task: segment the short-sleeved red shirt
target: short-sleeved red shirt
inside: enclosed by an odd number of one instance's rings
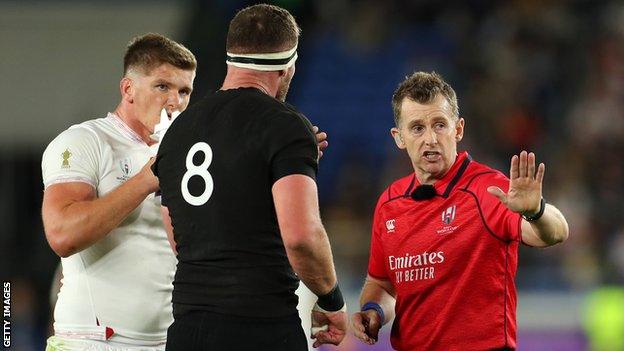
[[[396,314],[391,336],[392,346],[398,350],[485,350],[516,347],[516,290],[514,281],[517,268],[517,252],[521,237],[521,217],[507,209],[497,198],[487,192],[487,187],[495,185],[507,192],[510,181],[500,172],[473,161],[466,152],[461,152],[446,175],[434,184],[437,195],[429,200],[416,201],[409,195],[420,184],[414,174],[396,181],[380,196],[374,216],[368,272],[372,277],[391,281],[397,293]]]

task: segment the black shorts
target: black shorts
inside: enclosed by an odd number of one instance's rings
[[[177,316],[173,324],[168,329],[166,351],[200,351],[204,350],[217,351],[251,351],[261,350],[284,351],[307,351],[307,341],[301,325],[301,320],[297,314],[291,316],[278,318],[251,318],[231,316],[208,312],[192,312],[181,316]]]

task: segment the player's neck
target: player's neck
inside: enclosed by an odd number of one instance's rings
[[[270,96],[276,97],[279,84],[278,76],[276,72],[261,72],[252,70],[236,68],[232,69],[228,66],[228,71],[223,83],[221,90],[235,89],[238,88],[250,87],[258,89]]]
[[[120,104],[113,112],[114,116],[115,115],[127,126],[142,140],[149,146],[155,144],[155,141],[150,138],[151,133],[149,129],[137,118],[133,117],[132,113],[126,109]]]

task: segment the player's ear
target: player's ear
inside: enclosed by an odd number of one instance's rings
[[[394,127],[390,130],[391,135],[393,138],[396,144],[399,149],[404,149],[407,147],[406,146],[398,128]]]
[[[456,135],[455,133],[456,142],[460,142],[463,138],[464,132],[465,121],[463,118],[459,118],[456,122],[455,131]]]
[[[295,66],[293,63],[293,65],[285,69],[281,70],[278,71],[278,76],[281,78],[288,77],[290,74],[291,78],[294,74],[295,70]]]
[[[123,100],[129,103],[133,103],[134,87],[134,83],[132,79],[128,77],[124,77],[120,82],[120,92]]]
[[[283,69],[278,71],[278,76],[281,78],[286,77],[288,74],[288,69]]]

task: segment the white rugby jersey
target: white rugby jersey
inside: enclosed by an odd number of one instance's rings
[[[168,243],[160,212],[160,198],[151,194],[115,229],[91,247],[62,260],[63,272],[62,284],[54,314],[55,335],[71,337],[105,340],[112,334],[112,340],[149,345],[161,343],[166,339],[166,330],[173,321],[171,299],[172,283],[177,261]],[[43,154],[42,167],[44,186],[65,182],[83,182],[91,185],[96,189],[98,197],[102,197],[139,172],[156,150],[143,142],[138,135],[114,114],[109,113],[107,117],[88,121],[71,127],[62,133],[51,142]]]

